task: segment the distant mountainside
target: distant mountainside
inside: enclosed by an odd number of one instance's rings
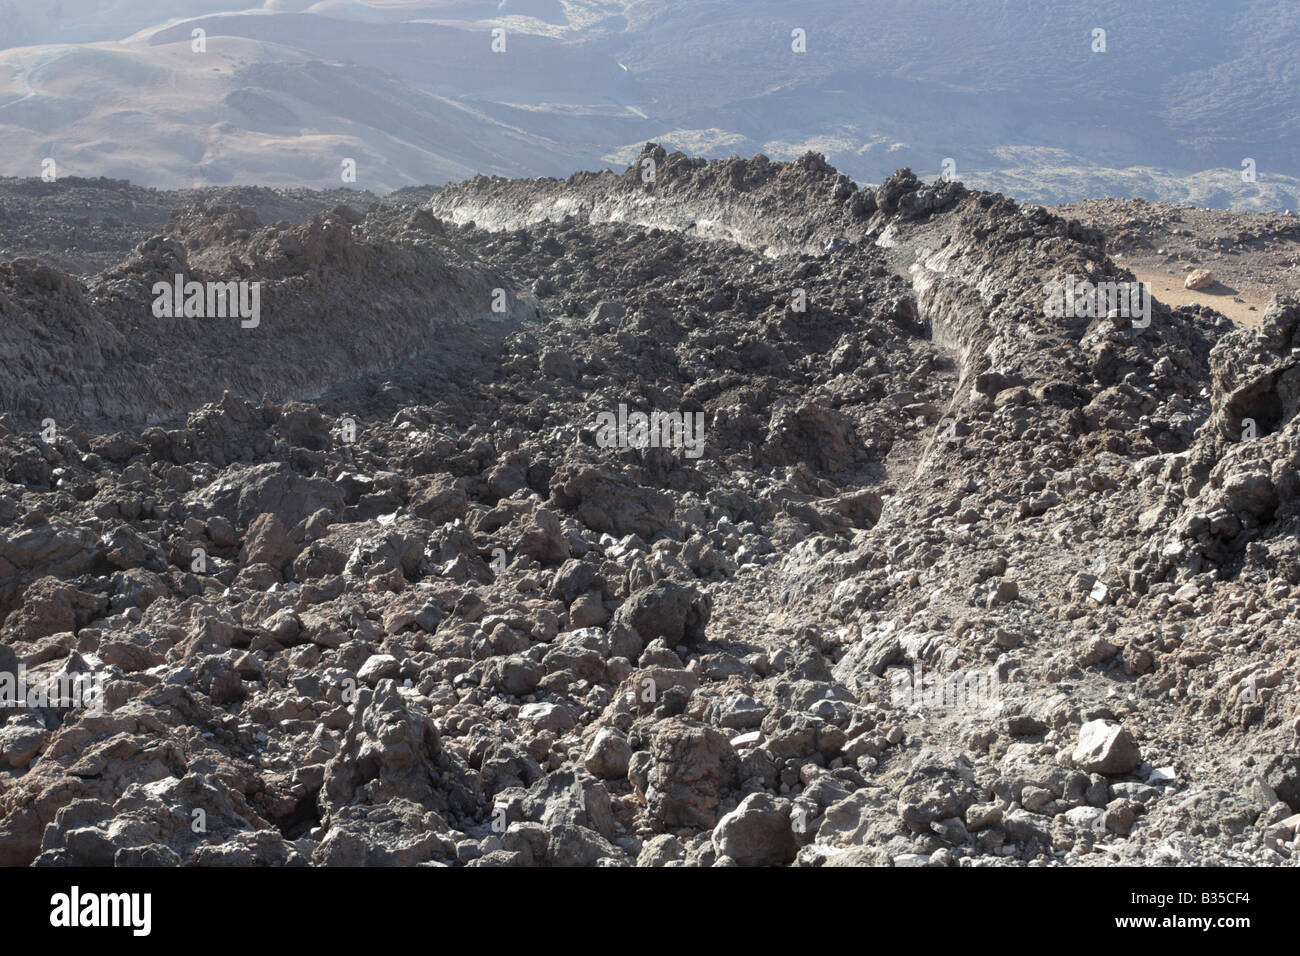
[[[648,139],[704,157],[764,153],[785,160],[813,149],[860,182],[876,182],[905,165],[932,179],[946,170],[973,185],[1040,202],[1065,202],[1098,195],[1133,196],[1247,209],[1300,209],[1300,65],[1300,6],[1288,0],[1189,0],[1178,5],[1106,0],[1082,6],[1063,0],[806,0],[798,5],[778,0],[272,0],[260,8],[232,10],[227,0],[62,0],[49,8],[0,0],[0,175],[31,176],[51,157],[59,174],[118,177],[164,187],[251,183],[328,188],[345,184],[377,192],[473,175],[566,175],[574,169],[624,165]],[[348,159],[355,161],[356,184],[342,178]],[[203,30],[204,51],[193,51],[195,30]],[[1254,181],[1242,180],[1246,160],[1253,160]]]

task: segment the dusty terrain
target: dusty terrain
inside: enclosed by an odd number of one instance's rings
[[[1300,596],[1300,304],[1286,295],[1260,301],[1257,328],[1243,329],[1206,303],[1154,302],[1148,315],[1048,313],[1045,283],[1133,281],[1133,271],[1207,264],[1246,299],[1292,288],[1281,218],[1236,214],[1209,227],[1173,208],[1092,203],[1058,213],[901,172],[864,191],[819,158],[703,162],[647,145],[627,173],[578,173],[566,180],[475,179],[403,202],[321,195],[158,195],[146,214],[128,218],[133,186],[100,184],[93,229],[67,230],[55,194],[0,220],[0,277],[0,671],[38,687],[81,677],[102,690],[95,707],[51,691],[41,705],[0,709],[0,861],[8,865],[931,865],[1293,864],[1300,809],[1297,680]],[[151,287],[178,274],[201,281],[261,282],[261,320],[155,317]],[[607,442],[600,416],[620,409],[702,420],[703,444]]]
[[[1273,294],[1296,295],[1300,290],[1300,219],[1293,212],[1244,215],[1227,211],[1133,200],[1093,200],[1054,208],[1053,212],[1074,217],[1106,232],[1108,252],[1118,263],[1133,271],[1141,281],[1150,282],[1155,296],[1170,306],[1207,305],[1241,325],[1258,326]],[[1214,272],[1215,284],[1197,291],[1183,288],[1187,272],[1204,267]]]

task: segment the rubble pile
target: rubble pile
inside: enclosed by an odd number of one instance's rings
[[[224,201],[192,204],[117,264],[83,280],[29,258],[0,263],[0,680],[44,690],[40,705],[0,708],[0,862],[9,865],[927,866],[1292,863],[1300,815],[1297,680],[1300,303],[1279,297],[1256,333],[1207,310],[1139,300],[1053,310],[1048,286],[1121,288],[1134,277],[1107,257],[1104,233],[1037,208],[900,171],[875,190],[861,189],[813,155],[792,163],[692,160],[650,144],[626,174],[577,174],[568,181],[476,179],[406,203],[329,207],[301,224],[264,224],[253,209]],[[260,320],[154,316],[154,284],[260,282]]]

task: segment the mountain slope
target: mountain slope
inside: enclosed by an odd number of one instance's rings
[[[67,0],[57,16],[6,0],[0,4],[0,173],[33,176],[50,156],[71,174],[119,176],[163,186],[237,182],[328,188],[341,183],[341,159],[357,159],[357,185],[377,192],[473,174],[553,175],[626,162],[647,139],[709,157],[758,152],[786,160],[814,149],[859,182],[877,182],[904,164],[931,178],[947,168],[968,182],[1037,201],[1066,202],[1104,192],[1245,208],[1300,208],[1300,70],[1290,52],[1300,45],[1300,9],[1285,0],[1188,0],[1173,17],[1162,6],[1103,0],[1085,8],[1054,0],[916,0],[811,0],[793,7],[781,0],[522,0],[277,2],[235,12],[216,2],[109,4]],[[193,31],[205,31],[206,53],[190,52]],[[1245,159],[1254,160],[1255,182],[1241,180]],[[791,50],[795,30],[805,33],[806,52]],[[1095,30],[1105,30],[1105,52],[1094,51]],[[494,30],[504,30],[502,52],[494,52]]]

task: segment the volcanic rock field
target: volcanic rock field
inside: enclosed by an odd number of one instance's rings
[[[0,863],[10,866],[737,866],[1292,865],[1300,820],[1300,310],[1293,271],[1250,329],[1203,305],[1047,309],[1045,287],[1132,283],[1106,228],[904,170],[864,189],[811,153],[796,161],[692,159],[649,143],[627,172],[578,173],[564,181],[484,178],[391,196],[229,187],[169,194],[110,180],[0,180],[0,685],[28,690],[0,709]],[[183,282],[257,284],[259,317],[157,315],[156,288]],[[626,422],[702,421],[702,445],[691,450],[671,429],[609,432],[599,422],[620,414]]]

